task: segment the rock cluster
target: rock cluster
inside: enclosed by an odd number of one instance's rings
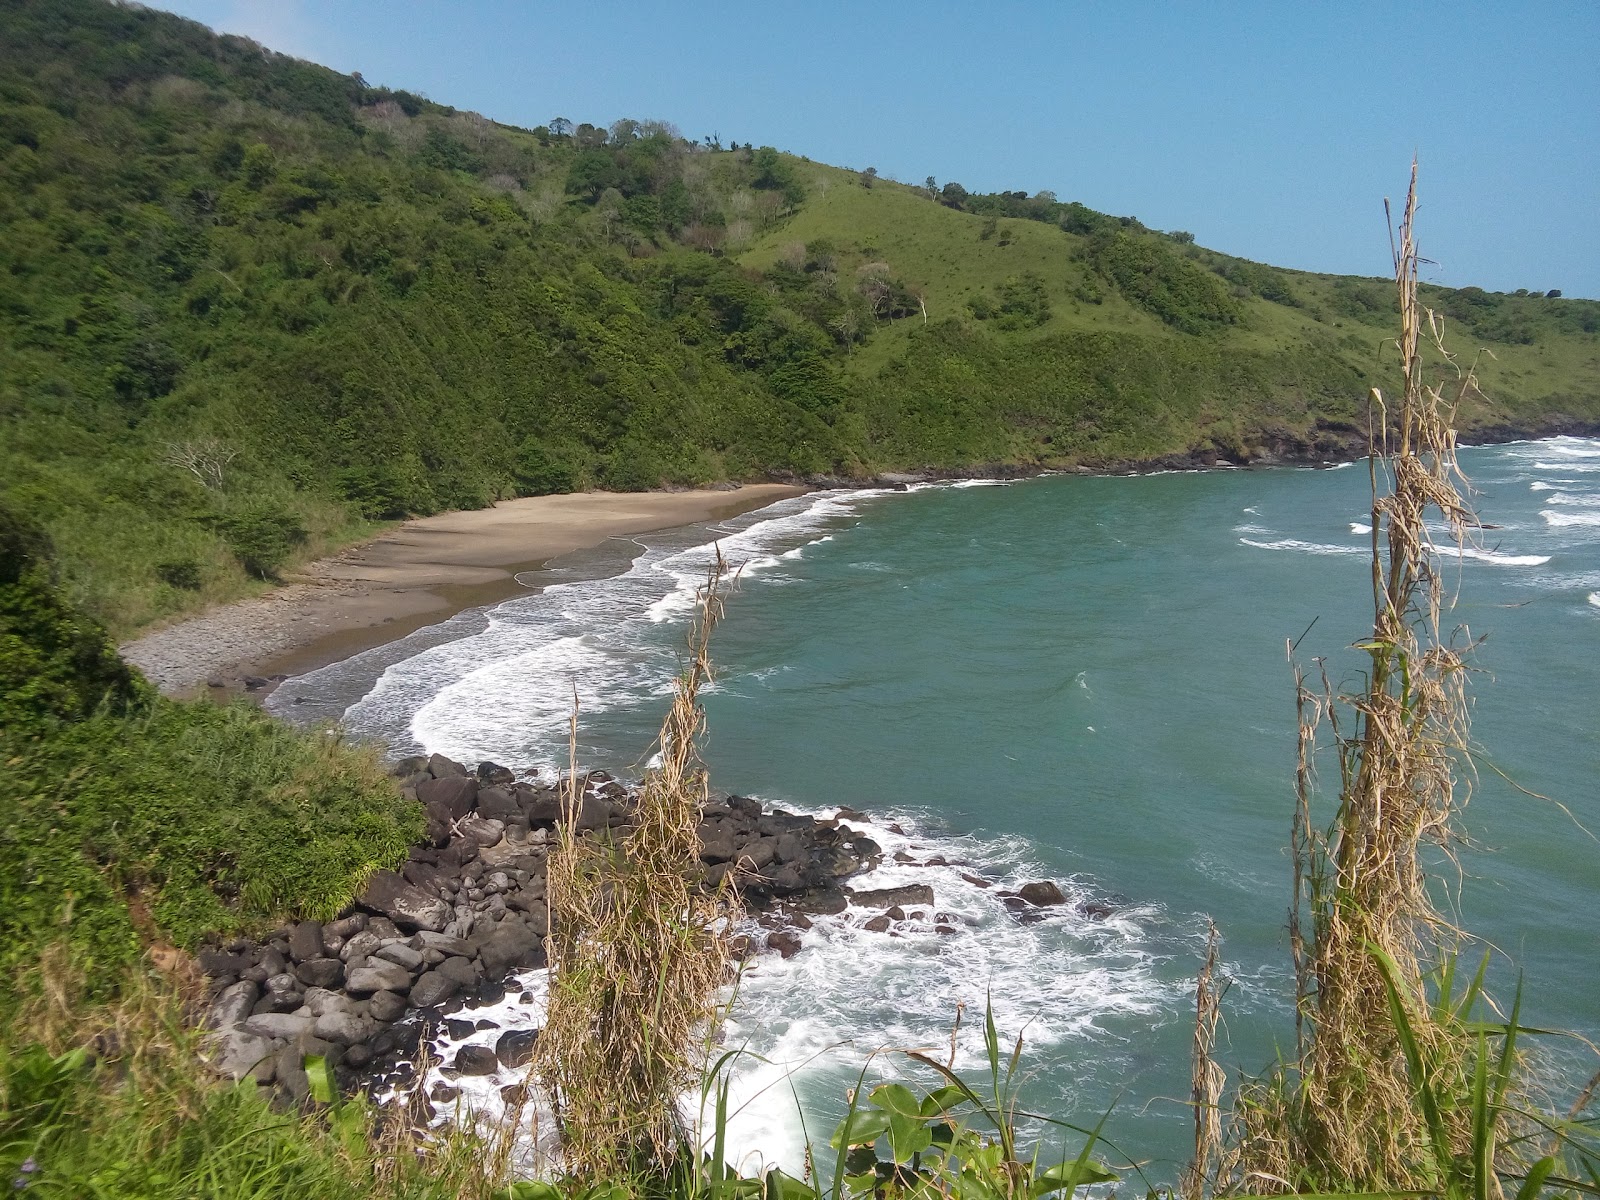
[[[258,938],[212,943],[199,952],[199,963],[210,982],[215,1068],[236,1080],[248,1076],[302,1099],[309,1088],[301,1064],[306,1054],[324,1055],[344,1085],[401,1082],[421,1040],[462,1006],[498,1002],[516,972],[545,965],[544,939],[549,930],[544,866],[557,822],[571,816],[580,834],[620,837],[632,820],[637,793],[602,771],[580,778],[576,813],[563,787],[518,780],[511,770],[485,761],[475,771],[440,755],[405,759],[393,770],[404,792],[425,807],[428,832],[397,871],[377,871],[353,906],[333,922],[304,921]],[[767,810],[752,799],[728,795],[707,803],[700,828],[705,886],[731,885],[747,907],[763,912],[783,903],[797,913],[842,910],[848,900],[840,881],[881,861],[881,847],[844,823]],[[507,1054],[531,1054],[531,1036]]]

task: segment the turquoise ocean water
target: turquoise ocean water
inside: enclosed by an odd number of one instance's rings
[[[1121,478],[1070,477],[804,496],[728,523],[621,541],[556,564],[536,592],[287,683],[272,702],[284,715],[331,715],[396,747],[550,768],[565,762],[566,717],[577,688],[583,762],[636,772],[657,727],[713,539],[743,572],[713,646],[721,674],[707,704],[713,785],[807,812],[848,804],[875,817],[874,837],[915,862],[889,862],[862,887],[927,881],[964,930],[953,938],[909,928],[896,938],[859,929],[863,914],[819,922],[794,960],[760,959],[742,982],[728,1036],[757,1052],[738,1079],[740,1145],[794,1165],[800,1156],[796,1095],[817,1137],[865,1059],[878,1049],[946,1046],[957,1005],[967,1006],[961,1061],[976,1067],[975,1017],[992,1001],[1002,1032],[1025,1035],[1028,1103],[1089,1122],[1115,1104],[1108,1130],[1159,1179],[1172,1179],[1188,1145],[1188,1056],[1193,987],[1208,918],[1220,928],[1228,977],[1223,1061],[1257,1069],[1294,1038],[1285,926],[1295,720],[1287,640],[1306,666],[1323,657],[1335,682],[1353,681],[1362,659],[1347,648],[1370,624],[1367,469],[1360,464],[1329,470],[1220,471]],[[1558,439],[1463,452],[1487,531],[1465,560],[1447,555],[1446,580],[1459,595],[1452,621],[1477,638],[1474,731],[1481,759],[1464,823],[1473,841],[1450,876],[1463,926],[1495,946],[1501,992],[1527,977],[1526,1019],[1600,1038],[1600,840],[1600,720],[1600,440]],[[964,873],[1014,883],[1049,877],[1113,909],[1098,921],[1066,908],[1024,926]],[[875,1057],[870,1070],[902,1070],[893,1054]]]

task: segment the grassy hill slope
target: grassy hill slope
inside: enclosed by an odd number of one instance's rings
[[[657,123],[519,129],[279,55],[166,14],[88,0],[0,6],[0,499],[50,531],[67,594],[119,632],[258,587],[302,560],[404,514],[483,505],[506,496],[600,486],[622,490],[770,475],[860,476],[884,469],[1136,459],[1208,449],[1235,456],[1336,443],[1362,422],[1393,300],[1382,281],[1312,276],[1233,260],[1138,224],[1038,195],[927,192],[751,147],[704,147]],[[1527,429],[1600,416],[1600,303],[1459,290],[1430,298],[1495,353],[1467,422]]]

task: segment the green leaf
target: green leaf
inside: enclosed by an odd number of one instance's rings
[[[923,1116],[922,1107],[910,1089],[901,1083],[886,1083],[873,1090],[869,1098],[873,1104],[892,1113],[913,1117]]]
[[[1080,1159],[1070,1163],[1058,1164],[1039,1172],[1034,1176],[1030,1189],[1030,1195],[1037,1197],[1064,1190],[1070,1193],[1080,1186],[1117,1181],[1118,1176],[1099,1163],[1089,1159]]]
[[[561,1200],[562,1193],[554,1184],[544,1181],[517,1181],[495,1194],[495,1200]]]
[[[312,1097],[317,1103],[331,1106],[337,1109],[340,1103],[340,1096],[325,1057],[321,1055],[309,1055],[304,1058],[304,1069],[308,1078]]]
[[[1516,1200],[1533,1200],[1538,1194],[1547,1178],[1557,1165],[1554,1157],[1546,1156],[1535,1163],[1530,1167],[1522,1185],[1516,1195]]]
[[[943,1086],[930,1093],[921,1103],[920,1112],[922,1116],[927,1117],[948,1113],[951,1109],[969,1101],[969,1097],[964,1089],[952,1086]]]
[[[837,1150],[848,1146],[871,1145],[889,1129],[890,1116],[887,1112],[857,1111],[851,1113],[841,1122],[830,1140],[830,1146]]]
[[[778,1169],[774,1168],[765,1175],[765,1200],[820,1200],[821,1193],[816,1187],[793,1177]],[[549,1200],[541,1197],[531,1200]]]
[[[907,1116],[896,1113],[890,1115],[889,1141],[892,1157],[897,1164],[908,1164],[914,1156],[929,1148],[932,1143],[932,1134],[920,1116]]]

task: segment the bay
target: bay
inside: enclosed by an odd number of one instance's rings
[[[958,1006],[965,1006],[958,1064],[978,1066],[977,1021],[987,1003],[1007,1039],[1022,1033],[1028,1105],[1085,1124],[1111,1107],[1110,1132],[1158,1180],[1172,1180],[1188,1148],[1188,1056],[1193,985],[1209,920],[1220,930],[1229,989],[1222,1060],[1255,1071],[1293,1045],[1292,990],[1286,935],[1295,720],[1289,642],[1298,662],[1353,686],[1363,659],[1348,648],[1370,626],[1368,473],[1355,467],[1076,478],[804,496],[719,527],[695,527],[616,545],[562,566],[537,594],[287,684],[277,703],[336,695],[351,731],[472,760],[563,765],[566,717],[577,691],[583,761],[627,773],[646,761],[713,539],[743,571],[714,644],[719,680],[706,700],[713,785],[807,812],[845,804],[868,812],[890,858],[864,887],[928,881],[960,934],[864,932],[860,914],[818,922],[795,959],[760,958],[741,980],[727,1037],[752,1051],[737,1079],[739,1145],[794,1166],[802,1150],[796,1101],[822,1139],[858,1072],[906,1074],[898,1049],[947,1047]],[[1458,873],[1441,862],[1441,890],[1463,926],[1497,948],[1494,981],[1506,995],[1524,973],[1528,1021],[1600,1036],[1600,821],[1600,441],[1562,439],[1464,451],[1486,529],[1468,558],[1443,557],[1462,638],[1487,637],[1474,653],[1478,764]],[[968,877],[1004,884],[1055,878],[1073,902],[1027,925]]]

